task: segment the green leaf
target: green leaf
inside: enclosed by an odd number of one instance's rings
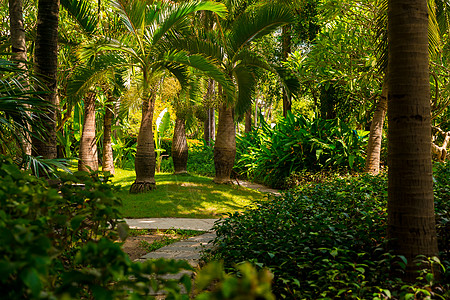
[[[28,268],[30,269],[25,269],[21,274],[20,272],[20,277],[25,284],[25,285],[29,287],[33,295],[37,298],[42,288],[42,284],[39,277],[38,273],[35,268]]]

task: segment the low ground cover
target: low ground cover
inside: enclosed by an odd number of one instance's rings
[[[127,170],[117,169],[113,182],[122,187],[118,196],[122,199],[123,205],[120,209],[124,217],[132,218],[153,217],[171,217],[194,218],[217,218],[228,212],[237,211],[242,211],[246,206],[251,205],[254,201],[264,199],[264,194],[238,186],[226,185],[218,185],[213,183],[211,178],[195,175],[175,175],[167,173],[162,173],[156,174],[157,189],[149,193],[143,194],[129,194],[128,191],[135,178],[135,174],[133,170]]]
[[[260,201],[257,205],[257,209],[250,208],[243,213],[230,213],[222,223],[216,225],[217,237],[214,242],[217,248],[209,254],[209,258],[224,260],[229,268],[246,260],[261,268],[268,268],[274,275],[274,293],[281,299],[400,299],[424,299],[429,296],[438,299],[448,299],[450,295],[450,258],[449,254],[450,246],[448,235],[450,231],[450,169],[448,165],[435,165],[435,185],[436,217],[439,240],[441,268],[445,269],[441,282],[437,282],[432,274],[418,274],[418,284],[405,284],[396,275],[405,265],[402,257],[396,257],[387,251],[385,236],[387,216],[386,210],[387,200],[387,180],[385,175],[375,177],[367,175],[339,178],[308,185],[285,193],[279,197],[272,197],[270,201]]]

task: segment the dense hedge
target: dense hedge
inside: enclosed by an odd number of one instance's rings
[[[224,260],[228,267],[247,260],[260,267],[268,267],[274,274],[274,292],[279,298],[294,299],[374,299],[424,297],[428,294],[439,294],[447,300],[450,296],[450,271],[450,242],[449,238],[450,226],[450,171],[449,166],[439,165],[436,169],[435,176],[436,214],[439,237],[440,257],[446,269],[442,283],[435,283],[431,274],[424,276],[420,283],[411,285],[405,284],[391,275],[394,270],[400,270],[404,264],[401,257],[393,257],[385,248],[387,188],[386,177],[382,175],[376,177],[365,175],[332,180],[310,185],[258,203],[256,209],[249,209],[243,213],[232,213],[216,225],[217,237],[214,242],[216,248],[210,255],[216,259]]]

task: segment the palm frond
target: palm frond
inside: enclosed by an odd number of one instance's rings
[[[115,77],[114,71],[129,65],[127,61],[121,56],[114,53],[108,53],[97,56],[93,62],[77,68],[69,81],[67,88],[68,99],[66,100],[72,105],[84,96],[95,83],[103,80],[106,75],[110,73]]]
[[[89,35],[95,32],[97,28],[98,23],[98,19],[91,5],[90,1],[84,0],[61,0],[61,4],[67,11],[77,22],[84,31]]]
[[[163,60],[167,62],[172,62],[184,65],[189,66],[202,72],[203,74],[212,78],[220,84],[228,98],[233,99],[235,94],[235,88],[233,83],[231,79],[212,61],[208,59],[201,55],[197,54],[190,55],[185,51],[171,51],[166,53]]]
[[[144,42],[143,38],[145,30],[145,25],[146,1],[133,0],[131,1],[119,0],[115,0],[110,2],[114,8],[115,8],[121,19],[124,25],[127,29],[134,37],[138,43],[139,47],[139,52],[144,53]]]
[[[279,27],[283,25],[294,21],[294,16],[291,11],[291,10],[284,6],[277,4],[268,4],[256,7],[255,9],[247,11],[238,18],[233,24],[229,37],[234,54],[236,54],[244,47],[253,40],[272,32]]]
[[[211,11],[222,17],[223,17],[227,14],[227,10],[226,6],[220,3],[215,2],[211,1],[188,1],[176,6],[172,3],[168,3],[163,5],[160,12],[158,21],[158,25],[153,32],[152,39],[152,46],[158,43],[162,37],[178,23],[186,18],[186,16],[198,11]]]
[[[257,80],[252,70],[253,69],[242,65],[234,69],[233,74],[238,86],[238,92],[237,99],[235,107],[235,111],[238,117],[244,115],[246,111],[250,108],[257,84]]]

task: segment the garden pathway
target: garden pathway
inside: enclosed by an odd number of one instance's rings
[[[126,219],[127,224],[134,229],[158,229],[162,230],[167,229],[180,229],[204,231],[207,233],[174,243],[147,254],[137,260],[138,261],[144,261],[150,259],[164,258],[186,260],[193,266],[197,268],[201,253],[203,250],[212,246],[211,242],[216,236],[213,230],[214,223],[219,219],[198,219],[176,218],[146,218],[142,219]],[[251,189],[257,190],[263,193],[271,193],[277,195],[281,193],[277,190],[272,189],[262,185],[239,180],[238,182],[234,181],[235,184]]]

